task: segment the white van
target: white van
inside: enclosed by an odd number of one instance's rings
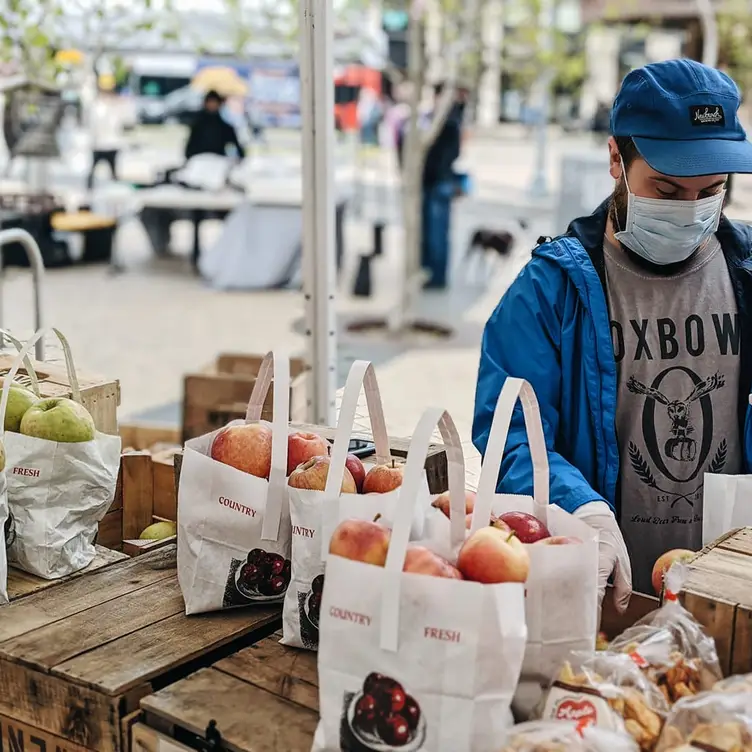
[[[164,122],[164,100],[167,95],[189,85],[197,70],[198,60],[197,56],[177,54],[165,54],[161,55],[140,55],[133,58],[130,65],[128,88],[133,105],[135,121],[140,124],[152,124]]]

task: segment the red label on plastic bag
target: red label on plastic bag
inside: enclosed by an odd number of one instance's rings
[[[640,668],[645,668],[650,664],[639,652],[635,651],[629,654],[629,656],[636,665]]]
[[[573,721],[577,723],[578,728],[583,728],[597,723],[597,710],[594,704],[588,700],[579,700],[567,699],[558,704],[555,715],[556,720]]]
[[[677,594],[674,593],[669,590],[665,590],[664,595],[664,601],[669,602],[675,602],[679,599],[678,598]]]

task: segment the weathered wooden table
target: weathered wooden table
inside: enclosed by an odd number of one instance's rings
[[[143,720],[133,726],[133,752],[174,752],[203,748],[207,740],[221,741],[220,749],[230,752],[309,752],[318,719],[317,654],[279,645],[280,631],[193,674],[142,699]]]
[[[280,626],[280,606],[256,607],[186,618],[176,575],[174,546],[113,564],[16,598],[0,612],[0,749],[117,752],[129,749],[130,727],[138,716],[140,699],[266,636]]]

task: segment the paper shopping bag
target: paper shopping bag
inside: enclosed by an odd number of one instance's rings
[[[7,495],[7,484],[4,468],[0,474],[0,606],[4,605],[8,603],[7,581],[8,577],[8,571],[7,550],[14,534],[14,530],[9,514]],[[5,415],[0,415],[1,420]]]
[[[476,512],[470,532],[487,523],[491,512],[496,516],[509,512],[518,511],[533,515],[548,528],[552,538],[526,546],[532,563],[526,585],[525,606],[528,636],[520,685],[515,697],[514,708],[516,716],[527,718],[537,703],[552,674],[571,650],[593,650],[598,630],[598,533],[582,521],[549,502],[549,465],[538,402],[531,384],[520,379],[507,378],[498,399],[481,470],[476,501]],[[518,399],[521,405],[527,431],[534,491],[534,497],[497,494],[496,487],[511,420]]]
[[[490,585],[403,571],[414,512],[431,435],[438,422],[447,449],[451,511],[449,549],[459,548],[465,537],[464,492],[464,462],[457,430],[448,414],[437,409],[427,411],[418,424],[410,448],[384,568],[333,555],[328,556],[321,612],[318,663],[320,720],[313,744],[313,752],[399,749],[414,752],[498,752],[500,738],[511,722],[510,706],[522,664],[526,635],[524,615],[524,585],[516,583]]]
[[[227,427],[187,441],[183,457],[178,492],[177,563],[178,580],[188,615],[262,603],[281,602],[290,581],[290,521],[286,479],[288,443],[289,395],[290,372],[288,356],[276,352],[267,354],[262,363],[249,401],[245,421],[232,421],[229,426],[259,423],[262,409],[274,375],[271,461],[260,446],[239,446],[237,450],[248,462],[258,456],[260,464],[267,463],[268,477],[258,477],[212,458],[212,447],[215,440]]]
[[[60,434],[60,440],[45,439],[10,431],[4,432],[9,511],[14,530],[9,550],[9,561],[18,568],[45,579],[56,579],[79,571],[89,565],[96,555],[94,540],[100,522],[113,500],[119,468],[121,444],[120,438],[95,431],[93,439],[81,441],[66,440],[70,418],[66,415],[51,432]],[[73,402],[81,404],[80,390],[71,351],[66,339],[58,329],[52,329],[62,345]],[[40,330],[21,349],[8,376],[15,373],[34,343],[48,332]],[[4,389],[0,413],[4,416],[9,393]],[[50,398],[42,401],[53,408],[59,398]],[[27,358],[27,368],[31,377],[33,370]]]
[[[731,530],[752,525],[752,475],[727,475],[707,473],[704,475],[703,498],[703,524],[702,545],[707,545]]]
[[[332,532],[342,519],[352,518],[373,520],[379,514],[385,525],[391,526],[399,499],[399,490],[378,494],[362,494],[340,493],[350,439],[352,435],[360,391],[364,388],[376,453],[373,462],[366,461],[366,469],[375,464],[385,464],[391,461],[389,442],[378,384],[373,366],[365,361],[356,361],[352,365],[344,390],[325,491],[318,491],[289,488],[292,541],[291,545],[292,579],[286,594],[283,612],[283,644],[315,650],[318,644],[320,612],[326,559]],[[422,536],[424,517],[430,503],[428,484],[424,473],[411,531],[414,538]]]

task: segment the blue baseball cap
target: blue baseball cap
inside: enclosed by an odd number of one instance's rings
[[[752,147],[738,118],[740,92],[734,81],[727,75],[713,68],[688,59],[676,59],[647,65],[631,72],[626,76],[614,103],[611,116],[612,135],[632,138],[640,154],[653,170],[669,176],[684,177],[732,173],[752,173]]]

